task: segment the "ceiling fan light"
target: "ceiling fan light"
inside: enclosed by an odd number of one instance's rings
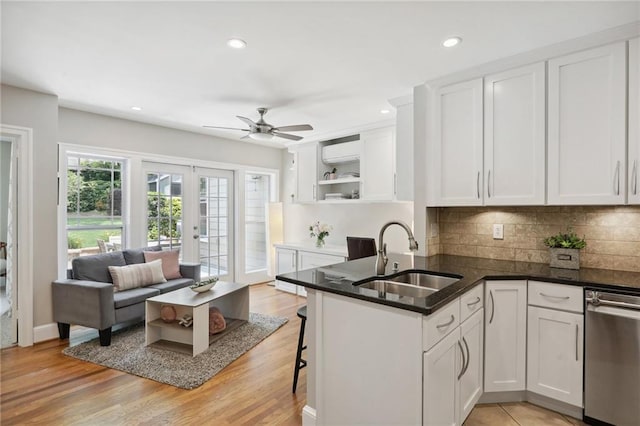
[[[272,139],[275,136],[269,133],[251,133],[250,132],[249,137],[255,140],[262,141],[268,141]]]

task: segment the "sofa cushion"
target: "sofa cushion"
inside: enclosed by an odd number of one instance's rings
[[[162,248],[158,245],[152,246],[139,249],[126,249],[122,251],[126,264],[133,264],[144,263],[145,261],[144,255],[143,251],[162,251]]]
[[[195,282],[189,278],[181,278],[177,279],[169,280],[165,283],[155,284],[145,288],[154,288],[160,290],[161,293],[164,293],[176,290],[193,284]]]
[[[169,251],[163,251],[155,252],[145,251],[144,256],[145,262],[150,262],[158,259],[162,259],[162,269],[165,279],[169,280],[173,279],[182,278],[180,271],[179,260],[179,251],[175,250]]]
[[[73,259],[72,264],[73,278],[79,280],[106,282],[112,283],[113,281],[108,269],[109,266],[125,266],[126,262],[122,252],[116,252],[102,253],[97,255],[83,256]]]
[[[157,289],[149,287],[142,287],[114,293],[114,303],[115,309],[117,309],[132,305],[143,302],[148,298],[160,294],[160,291]]]
[[[162,260],[159,259],[148,263],[136,264],[121,266],[109,266],[108,268],[113,280],[115,291],[121,291],[153,284],[161,283],[166,281],[162,272]]]

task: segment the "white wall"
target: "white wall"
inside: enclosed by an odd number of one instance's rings
[[[205,135],[96,114],[65,108],[59,108],[59,142],[165,155],[179,157],[238,164],[276,169],[281,169],[282,150],[239,141],[223,139]]]
[[[9,172],[11,160],[11,142],[5,141],[0,141],[0,241],[7,242],[7,229],[8,209],[9,187]]]
[[[1,96],[2,124],[33,128],[33,197],[34,201],[33,216],[33,255],[34,259],[33,284],[34,301],[33,306],[33,314],[34,326],[52,323],[51,281],[57,277],[57,198],[57,161],[58,103],[57,96],[1,85]]]

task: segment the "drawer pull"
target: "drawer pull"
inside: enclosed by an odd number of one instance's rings
[[[467,303],[467,307],[468,306],[470,307],[475,305],[477,304],[482,300],[480,299],[482,298],[478,297],[477,298],[475,301]]]
[[[550,295],[540,292],[539,294],[544,297],[550,298],[554,298],[557,299],[566,300],[570,299],[570,296],[560,296]]]
[[[447,327],[452,324],[455,320],[455,318],[453,314],[452,313],[450,321],[446,323],[442,324],[435,325],[437,326],[435,327],[439,329],[442,328]]]

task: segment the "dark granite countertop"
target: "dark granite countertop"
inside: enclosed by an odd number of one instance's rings
[[[460,277],[459,281],[425,298],[401,297],[387,293],[386,298],[380,298],[375,290],[361,288],[354,284],[375,277],[375,256],[318,268],[278,275],[277,279],[310,288],[417,312],[428,315],[485,280],[537,280],[585,287],[603,290],[615,290],[621,292],[640,295],[640,273],[610,270],[586,268],[571,270],[551,268],[546,264],[443,255],[426,257],[396,254],[390,253],[387,268],[387,278],[397,274],[391,272],[392,262],[400,262],[399,271],[416,270],[424,270],[443,275]]]

